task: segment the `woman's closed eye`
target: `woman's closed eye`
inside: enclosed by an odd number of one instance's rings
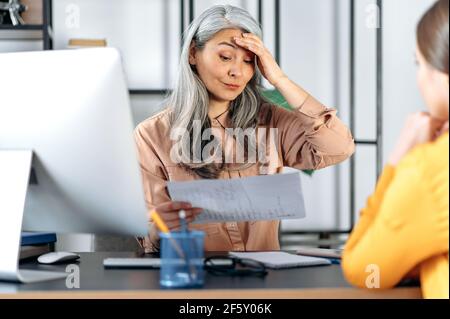
[[[227,56],[221,55],[220,56],[221,60],[225,61],[226,62],[232,60],[232,58]],[[254,64],[254,60],[252,59],[250,60],[244,60],[245,63],[250,64]]]
[[[226,61],[230,61],[231,59],[231,57],[220,55],[221,60]]]

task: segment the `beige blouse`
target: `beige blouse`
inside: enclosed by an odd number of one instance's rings
[[[229,179],[260,175],[280,173],[284,166],[300,169],[320,169],[344,161],[354,153],[354,142],[350,131],[336,116],[336,110],[326,108],[311,96],[299,107],[292,112],[274,105],[266,104],[262,105],[257,128],[266,128],[267,132],[272,128],[277,128],[278,132],[273,139],[267,134],[266,152],[267,156],[263,162],[241,170],[225,170],[221,172],[219,179]],[[186,181],[200,179],[200,177],[173,162],[170,155],[171,148],[175,142],[169,139],[171,129],[169,121],[170,110],[166,109],[139,124],[135,131],[135,137],[138,148],[147,206],[150,210],[157,205],[171,200],[166,187],[167,181]],[[191,229],[205,230],[205,251],[239,251],[280,250],[278,237],[279,221],[253,221],[251,222],[233,222],[190,225]],[[149,224],[149,236],[140,240],[146,252],[159,251],[158,229],[150,219]],[[228,111],[211,120],[212,128],[224,133],[230,122]]]

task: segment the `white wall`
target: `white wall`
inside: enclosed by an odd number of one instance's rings
[[[106,38],[109,46],[116,47],[121,51],[127,72],[129,85],[132,89],[149,88],[165,88],[172,82],[176,67],[178,52],[179,19],[178,0],[134,0],[130,1],[118,0],[60,0],[54,1],[53,10],[55,43],[55,49],[66,49],[69,38]]]
[[[53,7],[55,46],[56,50],[66,48],[69,38],[106,38],[110,46],[118,47],[123,55],[130,88],[162,88],[171,87],[176,73],[180,40],[180,33],[178,0],[56,0]],[[349,0],[290,0],[281,2],[281,65],[288,75],[328,106],[337,108],[344,122],[349,124],[349,50]],[[424,108],[416,87],[414,58],[415,26],[420,16],[433,0],[393,0],[384,2],[384,40],[383,153],[386,158],[394,143],[407,113]],[[306,176],[302,179],[307,209],[307,219],[283,222],[283,229],[316,229],[347,228],[349,217],[348,161],[343,164],[317,172],[311,178]],[[356,120],[355,136],[359,139],[374,139],[376,126],[375,83],[375,29],[368,27],[367,22],[370,17],[367,10],[374,0],[357,0],[356,5],[356,65],[357,69]],[[357,149],[356,162],[356,208],[362,207],[375,184],[375,153],[373,148],[364,146]],[[136,124],[161,108],[161,96],[132,96],[131,100]],[[273,0],[263,0],[265,9],[263,22],[265,43],[273,53],[274,45],[273,18]],[[91,236],[77,236],[61,237],[59,248],[73,250],[91,250]],[[0,52],[30,50],[41,50],[40,42],[2,40],[0,33]],[[242,6],[257,16],[256,0],[226,1],[196,0],[196,15],[214,3],[229,3]]]
[[[298,1],[281,1],[281,66],[290,78],[303,87],[327,106],[337,108],[342,119],[348,124],[348,120],[345,116],[346,107],[341,100],[346,94],[338,95],[339,83],[338,78],[345,78],[345,74],[338,75],[339,70],[337,60],[341,56],[341,49],[348,47],[335,40],[339,35],[337,26],[345,28],[347,21],[341,22],[341,18],[336,1],[330,0],[311,1],[305,0]],[[339,211],[345,211],[337,199],[342,197],[338,183],[337,176],[343,168],[340,167],[334,167],[315,172],[312,177],[305,176],[302,181],[305,197],[305,202],[307,213],[307,218],[299,220],[293,220],[282,223],[282,230],[303,230],[334,229],[339,228]],[[344,0],[342,6],[347,5]],[[344,214],[348,212],[348,208]]]

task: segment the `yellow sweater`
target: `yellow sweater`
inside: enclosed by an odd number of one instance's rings
[[[353,231],[345,247],[342,260],[342,265],[345,277],[353,285],[365,288],[377,288],[384,289],[394,287],[415,267],[419,266],[422,294],[424,298],[449,298],[449,207],[448,203],[449,189],[449,137],[447,133],[434,142],[417,147],[401,161],[397,167],[386,166],[374,193],[368,200],[366,207],[362,210],[359,222]],[[379,278],[374,280],[374,276],[379,272]]]

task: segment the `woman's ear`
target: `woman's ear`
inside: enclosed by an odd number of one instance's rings
[[[196,64],[196,45],[195,41],[192,41],[191,45],[190,43],[189,54],[189,64],[195,66]]]

